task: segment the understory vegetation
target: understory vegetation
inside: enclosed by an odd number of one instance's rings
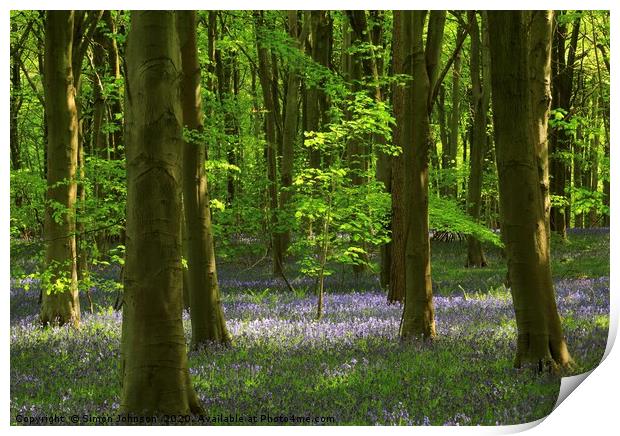
[[[240,268],[234,263],[223,263],[219,272],[226,320],[233,339],[232,347],[216,346],[189,352],[190,373],[199,396],[216,425],[227,425],[220,420],[238,416],[258,416],[285,416],[334,417],[333,425],[505,425],[534,421],[550,413],[558,397],[560,378],[548,373],[537,374],[533,368],[514,370],[513,364],[516,329],[510,293],[503,284],[506,269],[500,251],[488,247],[489,268],[468,270],[461,265],[466,246],[464,242],[434,242],[432,247],[435,282],[438,341],[414,346],[399,341],[397,333],[403,307],[399,304],[388,304],[375,275],[355,275],[350,269],[330,277],[326,283],[325,314],[320,321],[314,320],[316,298],[312,291],[312,280],[291,278],[296,293],[291,293],[281,279],[273,279],[265,260],[251,268]],[[120,389],[118,374],[121,314],[113,309],[117,293],[112,285],[118,277],[119,267],[113,264],[96,273],[99,285],[91,289],[94,313],[85,310],[80,330],[63,327],[44,329],[36,326],[39,285],[35,282],[25,291],[25,282],[13,281],[11,293],[11,416],[24,415],[36,416],[63,415],[115,416],[119,413]],[[554,239],[554,275],[560,313],[576,367],[567,375],[585,372],[597,366],[606,348],[609,320],[609,232],[604,230],[570,231],[570,244]],[[188,343],[190,331],[188,312],[184,312],[184,325]],[[259,258],[245,259],[251,267]],[[83,296],[84,307],[89,307],[89,301]]]

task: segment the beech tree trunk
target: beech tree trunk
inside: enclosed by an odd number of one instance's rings
[[[202,411],[190,380],[182,319],[181,213],[182,157],[183,146],[179,81],[181,69],[180,49],[175,24],[175,13],[168,11],[133,11],[131,15],[131,26],[127,48],[126,116],[127,192],[127,225],[121,357],[122,390],[121,409],[123,413],[146,414],[184,414]]]
[[[223,113],[225,139],[221,143],[221,151],[225,153],[228,164],[236,166],[238,162],[237,155],[239,136],[238,122],[235,118],[234,109],[234,89],[235,62],[234,55],[231,51],[216,47],[217,27],[217,17],[220,16],[220,38],[224,39],[224,19],[221,11],[209,11],[208,20],[208,47],[209,57],[214,66],[212,73],[217,76],[217,92],[220,105],[220,109]],[[230,169],[227,174],[227,201],[228,205],[232,204],[237,195],[236,173]]]
[[[552,98],[551,91],[551,49],[553,18],[553,11],[546,11],[532,11],[530,18],[531,24],[528,43],[530,53],[529,58],[529,78],[530,100],[532,115],[532,136],[535,146],[542,204],[547,240],[546,250],[549,254],[550,220],[551,207],[550,192],[549,169],[548,122]]]
[[[470,159],[470,170],[467,195],[467,211],[474,221],[479,222],[480,216],[483,167],[483,159],[486,151],[487,135],[486,130],[489,99],[489,91],[483,87],[485,80],[481,77],[481,57],[482,47],[478,23],[475,11],[468,11],[468,19],[470,28],[471,42],[470,69],[472,84],[472,103],[474,112],[473,117],[472,135]],[[475,236],[469,235],[466,267],[485,267],[487,263],[480,242]],[[483,70],[482,75],[489,75],[488,71]]]
[[[599,162],[598,157],[600,145],[600,134],[598,131],[591,140],[589,150],[589,159],[590,165],[586,177],[586,182],[591,192],[598,192],[599,178]],[[594,227],[599,225],[599,219],[597,207],[593,207],[588,214],[588,227]],[[600,125],[598,116],[599,106],[599,98],[597,98],[593,105],[593,116],[597,125]]]
[[[460,50],[456,54],[452,68],[452,89],[451,94],[452,106],[450,114],[448,130],[449,134],[449,147],[447,147],[447,158],[446,156],[447,168],[452,170],[449,176],[449,182],[446,186],[446,196],[456,199],[458,195],[458,186],[456,174],[458,143],[460,120],[460,99],[461,57]],[[466,148],[466,144],[463,144],[464,151]],[[461,30],[459,25],[459,27],[459,33]],[[464,159],[463,164],[466,164]]]
[[[405,255],[405,303],[400,334],[402,339],[417,338],[431,339],[436,335],[432,294],[429,230],[428,229],[428,153],[431,141],[430,128],[431,95],[437,75],[437,67],[446,15],[446,11],[434,11],[430,12],[426,43],[426,48],[423,39],[426,11],[403,12],[405,19],[403,28],[411,33],[410,56],[405,57],[411,61],[410,69],[413,80],[406,104],[411,107],[411,118],[404,119],[404,123],[411,123],[411,135],[404,148],[406,232]]]
[[[287,189],[292,185],[295,143],[297,139],[297,135],[300,79],[299,73],[294,67],[290,67],[288,74],[283,135],[281,170],[281,181],[280,206],[284,211],[290,197],[290,193]],[[295,41],[298,48],[301,49],[301,45],[305,39],[306,32],[301,31],[297,15],[297,11],[288,11],[288,16],[289,36]],[[290,243],[290,230],[282,233],[281,241],[283,254],[285,253]],[[307,28],[309,23],[304,23],[304,28]]]
[[[350,85],[351,91],[350,99],[353,100],[357,92],[363,91],[364,59],[367,55],[361,45],[370,41],[364,39],[368,36],[368,32],[366,20],[366,11],[362,10],[355,11],[347,11],[348,19],[344,25],[346,29],[347,36],[343,38],[346,43],[343,49],[343,54],[346,64],[343,68],[343,74]],[[369,152],[367,142],[357,134],[356,137],[349,138],[347,141],[347,158],[349,167],[352,171],[352,184],[358,186],[364,184],[366,180],[365,174],[368,168],[368,156]],[[350,120],[352,115],[349,111],[345,111],[346,118]],[[346,53],[346,51],[353,49],[353,53]]]
[[[324,67],[329,68],[330,64],[332,45],[333,21],[330,15],[329,11],[309,11],[310,17],[310,35],[311,45],[309,49],[310,54],[313,60]],[[305,131],[321,131],[321,128],[329,122],[328,117],[329,104],[326,92],[321,88],[319,84],[306,85],[305,120],[306,118]],[[320,168],[322,159],[327,159],[327,156],[322,156],[320,150],[310,150],[310,166],[313,168]]]
[[[272,89],[273,71],[271,65],[269,50],[264,45],[261,41],[260,31],[264,23],[262,11],[255,11],[254,14],[256,31],[259,77],[263,94],[263,102],[266,111],[265,118],[265,137],[267,144],[267,166],[269,185],[271,240],[271,247],[273,263],[272,267],[274,276],[280,276],[283,272],[283,253],[281,239],[281,233],[277,230],[278,222],[277,215],[279,206],[278,195],[276,158],[278,146],[276,129],[278,112],[274,101]]]
[[[106,121],[106,102],[103,94],[104,92],[102,79],[106,75],[105,48],[105,37],[103,28],[98,28],[94,35],[94,42],[92,45],[92,63],[93,71],[92,75],[93,91],[93,105],[91,147],[91,154],[109,160],[111,156],[107,141],[108,137],[104,132],[103,127]]]
[[[573,80],[575,60],[580,24],[579,16],[573,24],[567,55],[566,50],[567,26],[565,22],[556,20],[553,42],[553,74],[552,79],[553,107],[570,111],[573,88]],[[552,131],[551,140],[551,172],[552,176],[550,187],[552,194],[568,200],[566,189],[570,184],[570,167],[567,155],[571,150],[571,139],[569,134],[566,130],[559,128]],[[550,223],[551,229],[565,239],[567,235],[566,230],[570,223],[570,215],[567,211],[567,205],[559,205],[551,208]],[[563,121],[569,121],[568,117]]]
[[[530,67],[531,49],[540,45],[550,46],[550,32],[539,32],[532,28],[531,40],[528,46],[528,18],[523,11],[488,11],[492,70],[492,91],[497,165],[499,178],[500,210],[502,237],[505,244],[518,332],[515,367],[527,362],[535,362],[541,369],[542,364],[568,366],[571,361],[558,314],[551,274],[544,200],[541,190],[539,167],[540,146],[537,142],[542,136],[534,137],[534,131],[541,133],[544,125],[538,115],[538,109],[532,108],[532,101],[540,102],[539,109],[548,104],[548,95],[533,95],[537,87],[530,81]]]
[[[403,153],[392,157],[391,190],[392,203],[391,238],[390,279],[387,299],[389,303],[404,302],[405,296],[405,199],[404,160]],[[392,133],[394,144],[404,150],[411,135],[411,123],[407,121],[410,119],[411,109],[408,103],[410,95],[411,79],[393,83],[392,100],[395,122]],[[409,29],[411,18],[411,12],[395,10],[393,23],[393,67],[395,75],[411,74],[409,58],[411,49],[411,34]]]
[[[110,155],[112,159],[121,159],[122,153],[119,147],[123,145],[123,131],[122,120],[117,118],[123,113],[122,102],[120,98],[115,96],[109,99],[109,104],[108,114],[109,122],[115,124],[115,129],[109,133],[108,146],[112,149]],[[118,44],[114,37],[106,36],[103,41],[107,52],[109,70],[116,82],[121,79],[120,64],[120,57]],[[105,10],[102,18],[105,22],[107,27],[107,31],[113,34],[117,34],[117,29],[111,14],[111,10]]]
[[[22,103],[21,90],[21,76],[20,72],[21,54],[21,48],[16,45],[11,47],[11,83],[10,106],[10,157],[13,171],[21,169],[21,162],[19,138],[19,131],[18,127],[19,111]],[[11,33],[17,33],[17,23],[13,22],[11,25]]]
[[[78,121],[75,98],[76,92],[74,85],[72,62],[74,13],[70,11],[47,11],[45,25],[44,89],[46,106],[47,134],[47,196],[44,234],[47,241],[45,253],[46,268],[50,274],[49,279],[43,281],[40,320],[43,324],[71,324],[78,327],[80,319],[80,308],[78,292],[75,210],[77,194],[76,176],[78,148]],[[55,214],[58,207],[62,212]]]
[[[217,274],[206,173],[204,168],[205,158],[205,146],[199,138],[204,132],[204,128],[201,97],[200,74],[196,37],[196,11],[176,11],[176,19],[181,51],[182,74],[181,87],[181,102],[184,127],[195,134],[187,136],[183,146],[183,194],[186,231],[188,271],[187,279],[192,329],[192,344],[194,348],[209,342],[230,343],[230,338],[226,326],[222,309]]]

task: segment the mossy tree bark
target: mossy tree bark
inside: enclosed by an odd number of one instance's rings
[[[544,200],[541,194],[537,144],[533,132],[538,121],[534,115],[531,102],[544,100],[548,97],[544,95],[534,98],[529,94],[534,88],[530,83],[530,48],[527,41],[528,29],[527,12],[488,12],[492,69],[492,91],[497,165],[499,178],[500,215],[503,240],[505,244],[518,332],[517,348],[515,363],[517,367],[527,362],[546,363],[553,365],[568,366],[571,361],[558,314],[550,268],[547,229],[545,221]]]
[[[183,414],[202,411],[190,380],[182,319],[183,306],[181,253],[182,115],[180,100],[180,85],[181,63],[179,42],[175,26],[175,13],[168,11],[133,11],[131,15],[131,28],[128,39],[126,59],[127,63],[126,101],[127,209],[126,255],[121,353],[122,390],[121,409],[124,413],[145,414]]]
[[[471,41],[470,70],[472,85],[473,122],[470,161],[470,170],[467,196],[467,210],[472,219],[478,222],[480,217],[483,168],[483,159],[486,151],[487,137],[486,127],[487,123],[487,114],[489,103],[489,90],[484,87],[485,82],[484,75],[488,76],[489,72],[481,69],[482,47],[478,22],[475,11],[468,11],[468,17]],[[485,267],[487,263],[480,241],[471,234],[468,238],[468,245],[466,267]]]
[[[196,35],[196,11],[176,11],[177,28],[181,49],[182,76],[181,85],[181,100],[184,127],[189,130],[183,145],[183,204],[185,216],[185,237],[187,244],[188,273],[187,278],[192,330],[192,346],[196,347],[209,342],[230,343],[230,338],[226,326],[223,314],[218,283],[207,183],[207,176],[204,168],[205,156],[205,146],[200,137],[204,132],[203,114],[201,107],[200,67],[198,57]]]
[[[80,308],[77,283],[77,264],[75,209],[77,194],[76,174],[78,149],[78,124],[72,63],[74,11],[47,11],[45,23],[44,87],[46,107],[47,135],[47,189],[44,234],[47,241],[45,253],[46,266],[50,275],[43,283],[40,321],[44,324],[71,324],[78,327],[80,319]]]

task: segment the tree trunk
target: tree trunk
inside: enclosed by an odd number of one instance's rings
[[[576,131],[575,140],[573,144],[572,163],[573,187],[576,190],[583,188],[588,188],[588,185],[583,183],[584,174],[582,169],[586,163],[586,160],[584,154],[584,139],[583,126],[578,124]],[[582,212],[578,213],[574,212],[574,227],[579,228],[584,228],[584,213]],[[574,198],[574,194],[570,196]]]
[[[343,74],[350,87],[351,93],[349,97],[351,102],[355,99],[356,94],[364,91],[364,76],[375,79],[377,78],[376,64],[366,51],[364,44],[371,44],[366,17],[366,11],[362,10],[347,11],[348,21],[343,23],[346,34],[343,50],[343,56],[346,62],[343,68]],[[346,157],[348,166],[351,171],[351,182],[353,186],[360,186],[366,183],[368,179],[368,174],[370,151],[369,143],[371,139],[356,135],[347,139],[346,150]],[[365,263],[353,265],[353,269],[356,274],[360,274],[365,271],[368,257],[365,253],[363,259]],[[380,100],[380,91],[377,87],[371,95]],[[348,121],[352,119],[352,112],[345,109],[345,116]],[[352,48],[354,53],[349,52]]]
[[[572,29],[569,47],[567,56],[565,48],[567,28],[566,24],[556,19],[553,42],[552,64],[553,72],[552,87],[554,107],[570,111],[573,88],[573,79],[575,59],[580,25],[580,18],[576,18]],[[567,163],[567,156],[570,152],[571,146],[570,134],[564,129],[559,128],[552,131],[551,152],[551,170],[552,175],[550,187],[552,194],[567,200],[566,186],[570,184],[570,167]],[[570,216],[567,212],[567,205],[551,207],[550,228],[566,240],[566,230],[569,224]]]
[[[458,145],[460,118],[460,88],[461,66],[461,59],[460,50],[456,54],[452,69],[452,89],[451,94],[452,106],[450,114],[448,129],[449,135],[449,143],[447,161],[448,167],[452,170],[449,174],[449,182],[446,187],[446,196],[456,199],[458,195],[458,179],[456,174]],[[464,151],[466,148],[466,144],[463,144]],[[459,27],[459,33],[461,30],[459,25]],[[466,164],[464,159],[463,164]]]
[[[123,141],[123,131],[122,120],[118,118],[123,112],[121,97],[113,96],[109,101],[109,122],[115,124],[115,129],[109,133],[108,146],[112,149],[110,155],[112,159],[122,159],[122,154],[120,147]],[[109,70],[116,82],[121,80],[119,47],[115,38],[108,36],[103,39],[107,53],[108,59]],[[107,31],[114,35],[117,31],[116,26],[112,17],[110,10],[106,10],[103,15],[103,19],[107,27]]]
[[[269,188],[271,227],[271,244],[273,263],[273,272],[274,276],[280,276],[283,272],[283,254],[281,240],[281,234],[278,230],[278,212],[279,204],[278,197],[276,157],[277,153],[277,111],[272,90],[272,82],[273,78],[269,51],[261,41],[261,28],[264,24],[263,11],[255,11],[254,13],[256,32],[259,74],[263,95],[263,102],[266,110],[265,119],[265,137],[267,144],[267,168],[269,184]]]
[[[311,23],[310,24],[310,37],[311,41],[310,54],[313,60],[324,67],[330,68],[331,50],[332,44],[333,22],[328,11],[309,11]],[[306,122],[305,131],[321,131],[321,128],[329,122],[328,117],[329,104],[326,92],[322,89],[320,84],[314,84],[306,86],[306,97],[305,114]],[[320,150],[310,150],[310,166],[313,168],[320,168],[322,159],[328,158],[321,155]]]
[[[551,203],[550,198],[548,132],[548,123],[551,101],[551,50],[553,15],[553,11],[533,11],[530,18],[531,22],[528,45],[529,49],[529,79],[530,101],[532,116],[532,138],[534,142],[537,159],[537,165],[547,242],[546,251],[550,252],[549,242],[550,232],[550,219]]]
[[[220,38],[224,40],[225,24],[221,11],[209,11],[208,20],[208,48],[209,58],[212,62],[211,74],[217,76],[217,87],[212,83],[213,92],[217,92],[220,105],[220,110],[223,114],[224,131],[225,137],[221,144],[220,150],[226,154],[226,160],[232,167],[238,164],[237,153],[239,133],[238,124],[235,118],[234,93],[233,94],[235,69],[235,54],[229,50],[225,50],[221,48],[216,48],[217,30],[217,18],[219,14],[221,23]],[[233,169],[227,171],[227,203],[230,207],[237,195],[236,176]]]
[[[600,131],[596,131],[590,143],[589,154],[589,168],[586,179],[590,190],[594,193],[598,193],[599,175],[598,173],[599,169],[599,165],[598,156],[600,144]],[[597,208],[593,206],[588,215],[588,227],[593,227],[597,226],[599,221]],[[598,103],[599,99],[598,96],[593,105],[593,115],[596,125],[600,127],[598,115],[599,106]]]
[[[205,157],[205,147],[200,138],[204,131],[200,86],[200,67],[198,59],[196,36],[196,11],[176,11],[176,19],[181,51],[181,59],[183,75],[181,82],[181,102],[184,127],[195,134],[187,136],[196,140],[185,139],[183,149],[183,203],[185,215],[188,263],[188,285],[192,330],[192,344],[194,348],[209,342],[230,343],[230,338],[226,326],[221,305],[216,266],[213,233],[211,223],[207,177],[204,167]]]
[[[389,94],[389,90],[384,89],[378,84],[383,75],[383,57],[380,53],[378,56],[373,48],[370,66],[370,71],[366,73],[372,78],[375,83],[374,89],[372,89],[375,101],[380,102],[384,101],[386,94]],[[391,156],[379,150],[376,154],[377,158],[376,169],[376,179],[384,184],[386,192],[391,193],[392,161]],[[383,33],[383,23],[384,17],[382,11],[369,11],[371,19],[369,23],[369,30],[370,38],[368,41],[375,47],[384,46]],[[391,242],[380,246],[380,280],[381,286],[385,289],[389,289],[391,266]],[[386,138],[380,135],[375,135],[374,139],[375,144],[386,144]]]
[[[175,13],[167,11],[136,11],[131,13],[131,26],[127,49],[126,115],[127,195],[127,232],[121,353],[122,394],[120,407],[123,413],[146,414],[183,414],[203,412],[190,380],[182,319],[181,211],[182,115],[180,100],[179,77],[181,69],[180,48],[175,26]]]
[[[488,12],[492,69],[492,91],[497,163],[499,179],[501,228],[503,240],[505,244],[518,332],[515,366],[520,367],[524,362],[544,363],[565,366],[571,361],[563,333],[556,305],[550,266],[547,231],[545,223],[544,202],[541,192],[538,159],[540,151],[533,134],[536,129],[541,134],[538,110],[531,107],[531,101],[540,102],[540,108],[548,104],[547,95],[531,96],[536,87],[529,84],[529,60],[531,56],[527,41],[527,31],[528,21],[524,12]],[[536,42],[532,41],[532,48],[544,43],[542,38]],[[531,36],[538,39],[538,31]]]
[[[392,157],[391,192],[392,202],[390,280],[387,299],[389,303],[404,302],[405,296],[405,191],[403,152],[399,155]],[[411,83],[411,79],[393,83],[392,97],[393,111],[396,122],[393,127],[393,143],[404,150],[411,137],[410,108],[409,102]],[[411,74],[410,62],[408,58],[411,50],[411,36],[409,28],[411,19],[411,13],[397,10],[394,12],[393,39],[393,67],[395,75]]]
[[[44,95],[41,101],[43,108],[42,130],[43,134],[42,143],[43,147],[43,162],[42,166],[39,157],[39,147],[36,147],[37,161],[41,170],[41,176],[47,180],[48,162],[48,147],[47,143],[49,135],[49,132],[47,118],[47,113]],[[45,47],[45,34],[44,30],[36,33],[38,48],[37,53],[37,59],[38,71],[44,85],[45,87],[45,70],[44,61],[45,53],[44,55]],[[45,27],[47,22],[46,11],[39,11],[39,18]]]
[[[291,195],[288,190],[292,184],[295,143],[297,138],[298,115],[299,99],[300,76],[298,71],[294,67],[290,67],[288,74],[284,122],[283,129],[283,138],[281,168],[281,180],[280,207],[285,210]],[[297,15],[297,11],[288,11],[288,15],[289,35],[296,43],[297,48],[301,50],[301,45],[305,39],[305,32],[300,32],[300,28]],[[281,243],[283,253],[285,253],[290,243],[290,231],[286,230],[282,235]],[[304,23],[304,27],[307,28],[309,23]]]
[[[19,110],[21,106],[22,99],[21,94],[21,85],[20,62],[21,52],[20,47],[11,47],[11,82],[10,105],[10,156],[13,171],[21,169],[21,163],[19,137],[18,123],[19,115]],[[17,25],[14,21],[11,25],[11,33],[17,33]]]
[[[347,12],[349,18],[346,30],[348,34],[345,40],[350,42],[342,49],[347,61],[346,68],[343,68],[343,74],[351,87],[351,101],[355,98],[355,93],[363,91],[363,86],[362,82],[364,73],[364,58],[368,55],[364,51],[362,43],[370,42],[363,39],[365,34],[367,37],[368,32],[365,14],[367,13],[361,10]],[[347,158],[349,167],[352,171],[352,185],[357,186],[365,184],[368,165],[368,157],[369,151],[365,141],[357,135],[347,140]],[[345,111],[346,118],[350,120],[352,115],[349,111]],[[352,53],[344,53],[351,49],[355,51]]]
[[[104,131],[103,127],[106,120],[106,103],[104,99],[104,92],[102,80],[106,76],[105,49],[104,51],[106,37],[102,28],[98,28],[94,36],[94,43],[92,46],[93,55],[92,60],[93,72],[92,76],[93,88],[93,104],[91,148],[91,155],[98,156],[104,159],[110,159],[110,152],[107,142],[108,138]]]
[[[43,284],[42,303],[40,317],[42,324],[71,324],[78,327],[80,319],[80,309],[77,282],[77,257],[75,233],[75,208],[77,192],[76,174],[78,147],[78,121],[75,100],[76,91],[73,84],[72,60],[74,15],[72,11],[48,11],[46,15],[45,32],[44,89],[45,94],[47,126],[47,194],[45,228],[46,250],[45,254],[46,266],[50,276]],[[57,207],[61,207],[59,215],[55,217]]]
[[[474,221],[479,222],[480,215],[483,167],[483,159],[486,151],[487,135],[486,131],[489,96],[488,89],[484,89],[483,84],[485,80],[480,78],[481,54],[482,49],[479,28],[475,11],[468,11],[468,18],[470,29],[471,40],[470,71],[472,83],[472,101],[474,112],[473,119],[470,164],[470,170],[467,196],[468,194],[467,211]],[[466,267],[483,267],[487,265],[480,241],[475,236],[469,235],[468,240],[468,249]],[[482,70],[482,75],[489,75],[488,71]]]
[[[442,146],[441,163],[442,172],[450,167],[450,147],[449,138],[446,120],[445,95],[445,87],[442,83],[439,90],[437,105],[438,119],[440,130],[440,138]],[[448,195],[445,192],[446,188],[444,185],[444,195]]]
[[[430,15],[425,49],[423,38],[426,11],[421,11],[403,12],[405,32],[408,27],[411,34],[410,56],[405,57],[410,60],[410,69],[413,80],[407,100],[411,109],[410,116],[400,122],[411,123],[410,134],[404,148],[406,229],[405,256],[405,303],[400,334],[403,339],[419,337],[429,339],[435,337],[434,307],[433,309],[430,255],[430,245],[428,229],[428,152],[431,139],[430,134],[430,98],[434,83],[445,22],[446,11],[433,11]]]

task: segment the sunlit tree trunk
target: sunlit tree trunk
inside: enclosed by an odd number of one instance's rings
[[[88,265],[88,238],[85,233],[84,220],[81,215],[84,213],[86,205],[86,175],[85,130],[84,126],[88,119],[83,114],[82,99],[76,98],[75,103],[78,121],[77,185],[77,208],[75,216],[76,220],[77,274],[80,281],[87,275]],[[71,60],[73,77],[73,85],[76,97],[81,94],[81,82],[83,61],[87,50],[102,15],[104,11],[74,11],[74,18],[72,42],[72,56]]]
[[[80,319],[80,308],[77,284],[77,257],[75,233],[75,209],[77,193],[76,175],[78,146],[78,123],[72,67],[73,33],[74,12],[70,11],[48,11],[46,15],[45,32],[44,90],[45,94],[47,125],[47,187],[45,228],[44,232],[47,243],[45,253],[46,267],[50,275],[43,283],[42,303],[40,317],[42,324],[71,324],[78,326]]]
[[[127,212],[127,231],[121,354],[122,391],[121,410],[126,413],[144,414],[148,413],[183,414],[202,411],[190,380],[182,319],[183,308],[181,250],[182,120],[179,83],[181,69],[180,48],[175,26],[175,13],[167,11],[133,11],[131,15],[131,24],[126,57],[127,67],[126,98]]]
[[[204,128],[201,97],[200,74],[196,37],[196,11],[177,11],[176,16],[181,52],[182,73],[181,88],[181,102],[184,126],[190,133],[186,137],[183,147],[183,201],[186,228],[188,275],[187,279],[192,329],[192,345],[196,347],[210,341],[222,343],[230,342],[222,310],[217,274],[207,183],[207,177],[204,166],[205,160],[205,146],[200,137],[204,132]]]
[[[538,110],[531,107],[532,101],[540,102],[540,109],[548,104],[548,95],[533,97],[530,93],[536,89],[535,83],[530,85],[530,47],[537,47],[541,44],[548,48],[550,32],[544,32],[545,38],[535,30],[531,36],[531,45],[527,46],[528,22],[527,11],[496,11],[488,13],[492,69],[492,92],[497,164],[498,168],[500,197],[500,214],[502,237],[505,244],[518,332],[517,347],[515,363],[517,367],[527,362],[535,362],[541,368],[543,363],[564,366],[569,365],[571,360],[564,337],[556,305],[555,296],[551,274],[544,200],[541,192],[539,166],[540,145],[536,143],[542,136],[534,137],[534,131],[542,132]]]
[[[532,139],[535,145],[540,190],[547,241],[545,249],[547,258],[550,252],[549,242],[550,234],[550,215],[551,207],[549,182],[548,122],[551,104],[551,60],[553,12],[545,9],[545,11],[531,11],[530,16],[530,28],[528,44],[529,50],[529,77],[530,105],[532,117]]]

